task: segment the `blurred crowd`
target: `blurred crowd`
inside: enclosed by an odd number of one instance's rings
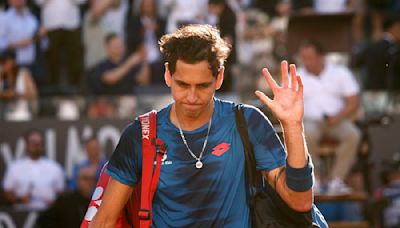
[[[0,80],[0,118],[7,120],[27,120],[45,115],[48,110],[42,109],[47,98],[81,96],[106,96],[135,95],[146,89],[163,85],[164,62],[158,47],[158,40],[163,34],[173,31],[180,26],[191,23],[207,23],[217,26],[225,40],[233,45],[233,51],[226,64],[226,74],[221,93],[240,92],[247,86],[253,87],[259,77],[261,67],[268,66],[273,70],[282,59],[296,60],[295,53],[289,53],[286,47],[287,39],[288,20],[293,16],[351,14],[352,18],[348,25],[352,31],[352,45],[355,50],[345,53],[361,73],[360,82],[365,89],[374,91],[381,90],[398,89],[399,80],[384,75],[395,75],[398,70],[398,49],[395,44],[399,42],[398,25],[393,25],[393,15],[400,14],[400,3],[395,0],[302,0],[296,1],[282,0],[78,0],[0,0],[0,51],[1,55]],[[369,97],[384,106],[389,98],[374,93]],[[246,78],[238,83],[237,77]]]
[[[277,75],[279,63],[283,58],[298,63],[305,88],[305,132],[311,155],[316,168],[316,193],[347,193],[357,188],[345,181],[352,177],[364,132],[355,124],[362,112],[400,113],[400,1],[394,0],[56,0],[0,0],[0,120],[30,120],[52,112],[47,106],[46,99],[59,98],[59,117],[66,119],[78,119],[79,115],[67,114],[80,109],[82,99],[86,116],[92,119],[122,117],[131,119],[136,100],[130,96],[163,91],[164,71],[164,61],[158,46],[158,40],[164,34],[175,30],[182,25],[196,23],[207,23],[218,27],[223,38],[233,46],[232,54],[225,65],[225,78],[220,94],[238,94],[243,102],[253,101],[252,91],[257,88],[268,91],[261,77],[261,67],[268,67],[273,76]],[[43,145],[41,133],[35,130],[25,136],[27,158],[15,162],[8,168],[4,181],[5,199],[17,208],[48,210],[41,216],[38,223],[53,224],[57,221],[81,221],[70,218],[58,218],[65,208],[71,208],[77,217],[82,217],[90,195],[100,168],[105,161],[95,138],[88,139],[85,144],[88,159],[76,165],[72,177],[66,178],[61,166],[39,155]],[[317,40],[302,39],[294,54],[287,49],[288,32],[291,20],[319,15],[352,15],[347,26],[352,36],[349,50],[339,53]],[[318,171],[320,165],[317,153],[320,141],[327,137],[337,140],[336,161],[332,167],[330,178],[326,181]],[[389,172],[390,179],[381,191],[380,197],[387,195],[400,199],[399,174],[400,164]],[[395,208],[387,212],[395,214],[400,211],[398,201]],[[396,214],[398,220],[391,219],[392,224],[400,224],[400,213]],[[26,175],[21,175],[21,170],[28,169],[33,171]],[[72,193],[60,194],[68,189]],[[75,227],[72,223],[65,227]],[[49,175],[38,175],[43,172]]]

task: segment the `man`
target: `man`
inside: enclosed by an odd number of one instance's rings
[[[62,228],[68,228],[79,227],[85,213],[85,211],[90,201],[91,195],[95,187],[96,181],[96,168],[92,167],[83,167],[79,172],[77,176],[77,188],[72,192],[67,193],[59,197],[55,202],[49,209],[42,213],[38,219],[36,226],[39,228],[51,228],[55,227]]]
[[[100,174],[101,170],[106,162],[101,152],[99,143],[95,137],[93,137],[86,140],[85,145],[87,159],[75,165],[74,167],[71,181],[69,185],[69,189],[72,190],[76,190],[79,174],[81,169],[88,167],[93,167],[96,171],[96,176],[97,178]]]
[[[69,83],[76,88],[80,87],[83,73],[82,46],[80,27],[81,20],[80,15],[80,5],[86,3],[86,0],[35,0],[35,3],[41,8],[41,21],[44,27],[47,31],[48,43],[48,47],[46,55],[46,60],[49,76],[49,83],[57,89],[61,81],[62,69],[65,67]],[[60,92],[60,90],[55,92]]]
[[[30,130],[25,137],[27,156],[13,162],[8,167],[3,181],[3,185],[5,193],[5,197],[8,202],[14,205],[17,210],[43,210],[53,203],[59,193],[64,191],[65,182],[63,170],[59,164],[54,161],[47,158],[43,157],[43,138],[42,133],[37,130]]]
[[[214,97],[215,91],[222,86],[224,70],[223,64],[229,53],[230,47],[220,36],[218,30],[206,25],[192,25],[181,28],[174,33],[163,36],[160,42],[161,50],[167,61],[165,65],[165,80],[175,102],[158,112],[157,119],[157,134],[168,146],[165,164],[161,168],[160,179],[153,203],[153,227],[250,227],[249,206],[246,199],[246,185],[244,177],[244,155],[242,141],[235,125],[234,104]],[[267,69],[263,69],[264,76],[274,92],[275,97],[272,101],[261,92],[255,92],[261,101],[273,111],[281,122],[286,140],[287,154],[266,117],[258,110],[249,106],[244,107],[244,114],[248,123],[250,140],[253,145],[258,168],[272,185],[276,182],[276,189],[289,206],[299,211],[308,211],[312,204],[312,170],[304,140],[302,125],[303,110],[302,87],[300,76],[293,77],[292,83],[293,87],[289,87],[288,64],[282,61],[283,84],[280,88],[273,80]],[[132,192],[132,187],[136,185],[141,177],[141,135],[139,123],[137,120],[124,130],[119,143],[109,163],[107,172],[111,177],[100,208],[90,227],[113,227],[119,214]],[[277,174],[285,165],[287,170],[281,175]],[[291,72],[296,75],[295,65],[290,65]],[[294,177],[293,172],[298,172],[300,176]]]
[[[327,135],[339,140],[340,143],[336,151],[336,161],[331,172],[332,179],[328,186],[328,192],[340,192],[349,190],[343,182],[350,170],[356,157],[357,149],[360,139],[360,132],[352,122],[351,119],[358,107],[359,93],[359,89],[358,85],[350,71],[343,66],[334,66],[324,61],[324,52],[322,48],[318,43],[310,41],[306,41],[301,45],[299,53],[301,60],[304,65],[299,71],[304,83],[304,105],[305,107],[304,120],[305,133],[309,150],[312,156],[314,164],[318,172],[318,144],[322,137]],[[317,171],[315,176],[319,177]]]
[[[358,49],[355,57],[356,65],[362,67],[364,74],[364,87],[365,93],[363,94],[364,102],[363,102],[367,110],[365,111],[386,111],[388,108],[387,92],[390,90],[400,91],[400,16],[396,15],[391,15],[385,20],[383,38],[366,46],[366,47]]]
[[[7,49],[15,50],[17,55],[17,62],[19,66],[26,67],[32,71],[36,55],[35,46],[36,39],[45,34],[43,30],[39,30],[38,25],[38,21],[32,14],[26,6],[26,0],[11,0],[9,2],[11,7],[6,11],[4,15],[0,20],[0,51]]]
[[[109,34],[105,40],[105,45],[107,56],[107,58],[98,64],[92,71],[89,79],[91,88],[96,95],[112,95],[133,94],[134,88],[137,85],[144,85],[148,84],[149,80],[148,68],[143,62],[145,57],[144,50],[135,52],[126,58],[125,46],[121,38],[114,34]]]

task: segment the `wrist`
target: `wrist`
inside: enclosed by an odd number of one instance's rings
[[[284,131],[288,131],[292,132],[294,131],[303,132],[303,122],[301,121],[287,121],[285,122],[281,121],[281,126]]]
[[[313,175],[313,166],[310,160],[310,156],[309,158],[308,156],[306,165],[301,168],[294,168],[288,163],[290,162],[286,162],[286,185],[292,190],[296,192],[304,192],[310,189],[313,185],[314,180]]]

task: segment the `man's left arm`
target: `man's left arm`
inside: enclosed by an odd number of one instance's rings
[[[352,119],[353,116],[356,112],[359,106],[359,96],[358,94],[356,95],[348,96],[344,98],[345,102],[345,104],[343,108],[335,115],[333,116],[329,116],[327,120],[329,125],[332,126],[333,126],[339,123],[343,120],[348,119]]]
[[[286,163],[286,167],[282,166],[268,172],[262,171],[263,175],[271,186],[274,186],[276,190],[284,201],[293,209],[297,211],[308,211],[311,209],[313,200],[312,192],[312,188],[309,187],[312,182],[312,172],[309,168],[308,153],[305,141],[304,139],[303,126],[294,124],[286,127],[282,125],[283,128],[284,140],[288,154]],[[299,179],[298,181],[303,189],[296,189],[299,186],[289,187],[287,181],[287,169],[292,169],[289,171],[300,173],[300,177],[293,177]],[[301,175],[303,171],[305,175]]]
[[[296,74],[296,70],[295,65],[290,64],[291,78],[289,83],[288,68],[288,64],[286,60],[281,63],[282,81],[281,87],[276,83],[266,68],[263,70],[263,74],[274,95],[273,100],[260,91],[256,91],[256,94],[259,98],[272,112],[280,122],[283,130],[284,140],[288,154],[286,162],[286,167],[282,166],[267,172],[264,171],[263,174],[269,182],[271,186],[275,186],[276,190],[285,202],[292,208],[298,211],[307,211],[311,209],[313,200],[312,186],[313,182],[312,167],[305,141],[304,135],[303,124],[304,109],[303,86],[300,76]]]

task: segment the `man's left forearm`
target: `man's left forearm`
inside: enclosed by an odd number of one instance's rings
[[[308,156],[308,151],[305,142],[303,125],[300,121],[300,123],[290,123],[282,124],[285,145],[288,152],[288,156],[287,161],[291,167],[296,168],[302,168],[306,165]]]

